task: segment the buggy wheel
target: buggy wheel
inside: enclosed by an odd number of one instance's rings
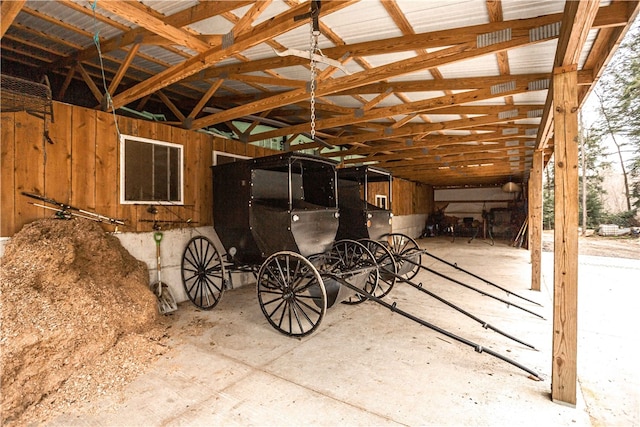
[[[387,245],[389,250],[394,256],[396,260],[398,275],[404,276],[406,280],[411,280],[416,276],[419,270],[422,256],[420,252],[420,249],[416,241],[408,236],[398,233],[385,234]],[[407,262],[407,258],[412,260],[414,264]]]
[[[327,306],[327,297],[325,287],[321,277],[316,268],[303,256],[294,252],[283,251],[274,254],[267,258],[260,268],[257,280],[257,288],[258,300],[263,313],[271,325],[280,332],[286,335],[296,337],[303,337],[313,332],[319,325],[326,312]]]
[[[220,300],[224,291],[225,279],[225,269],[220,255],[212,241],[204,236],[195,236],[187,244],[183,252],[181,268],[182,279],[185,292],[192,303],[198,307],[207,310],[212,309]]]
[[[367,275],[366,280],[362,285],[354,284],[369,293],[375,295],[377,290],[380,276],[375,258],[365,245],[354,240],[344,239],[334,243],[331,252],[331,256],[334,269],[338,269],[340,273],[347,273],[356,271],[365,268],[370,268],[371,272]],[[362,295],[357,293],[342,301],[342,303],[352,305],[362,303],[368,299]]]
[[[376,298],[382,298],[387,295],[388,295],[396,282],[397,265],[393,255],[385,245],[377,241],[369,239],[362,239],[359,242],[366,246],[368,250],[372,253],[379,268],[380,274],[380,278],[378,285],[373,294]]]

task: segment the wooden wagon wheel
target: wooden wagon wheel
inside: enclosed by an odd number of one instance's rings
[[[406,261],[407,257],[417,264],[421,264],[421,256],[420,249],[416,241],[410,237],[399,233],[392,233],[384,235],[388,249],[394,256],[396,260],[398,274],[405,277],[408,280],[413,279],[417,274],[420,268],[419,266]]]
[[[327,299],[326,290],[322,279],[316,268],[303,256],[295,252],[283,251],[274,254],[267,258],[258,271],[257,286],[258,300],[263,313],[271,325],[280,332],[286,335],[296,337],[302,337],[311,333],[318,327],[326,312],[327,306]]]
[[[382,298],[389,294],[395,283],[397,278],[396,276],[398,269],[398,267],[394,257],[390,250],[383,244],[377,241],[370,239],[362,239],[358,241],[366,246],[368,250],[372,253],[378,266],[380,274],[380,279],[376,288],[373,294],[375,297]]]
[[[212,241],[206,237],[202,236],[196,236],[189,240],[183,252],[181,268],[182,279],[185,292],[193,304],[200,308],[207,310],[212,309],[220,300],[224,291],[225,283],[224,279],[225,275],[225,269],[220,255]]]
[[[375,295],[378,285],[380,275],[375,258],[365,245],[356,241],[347,239],[343,239],[335,242],[330,253],[334,269],[338,269],[341,273],[357,270],[361,268],[371,268],[371,272],[368,276],[364,284],[363,289],[367,292]],[[345,304],[360,304],[368,299],[362,295],[357,293],[341,302]]]

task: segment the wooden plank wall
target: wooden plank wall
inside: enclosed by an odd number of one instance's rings
[[[432,186],[396,178],[393,179],[392,209],[394,216],[421,214],[428,214],[433,212],[434,208],[434,194]]]
[[[34,206],[29,202],[37,202],[20,194],[24,191],[40,194],[85,210],[125,220],[128,225],[119,230],[130,232],[152,231],[153,220],[182,222],[174,224],[162,223],[163,229],[189,226],[184,222],[199,226],[213,225],[212,200],[212,185],[210,168],[213,150],[253,157],[259,157],[277,153],[272,150],[153,122],[119,116],[91,109],[54,102],[54,124],[22,112],[0,114],[0,152],[1,180],[0,237],[10,237],[31,221],[52,216],[55,212]],[[156,206],[157,214],[148,211],[149,205],[123,205],[119,204],[120,166],[120,146],[118,132],[125,134],[184,145],[184,205]],[[433,207],[433,192],[430,186],[394,178],[392,207],[395,216],[432,212]],[[375,204],[375,194],[387,194],[369,190]],[[114,226],[103,224],[106,231],[113,231]],[[44,137],[47,129],[50,141]]]
[[[392,188],[392,199],[391,203],[394,216],[418,214],[427,214],[432,213],[434,205],[434,194],[432,186],[405,180],[398,178],[394,178]],[[375,205],[375,195],[386,195],[388,198],[388,184],[385,182],[373,182],[368,185],[368,202]]]
[[[22,112],[1,114],[1,142],[0,146],[1,182],[0,237],[10,237],[32,220],[53,216],[53,211],[36,207],[28,202],[38,202],[21,195],[22,191],[37,193],[88,211],[96,212],[109,217],[126,219],[127,227],[120,227],[120,231],[151,231],[154,223],[140,220],[188,221],[198,225],[211,225],[213,220],[212,209],[212,187],[210,167],[213,149],[251,156],[262,156],[274,153],[270,150],[182,129],[159,123],[117,116],[100,111],[54,102],[54,124]],[[148,205],[121,205],[119,201],[120,145],[117,129],[126,134],[180,144],[185,147],[184,206],[157,206],[158,214],[148,212]],[[164,229],[188,224],[165,224]],[[44,137],[46,128],[53,144]],[[111,231],[115,228],[104,223],[105,230]]]

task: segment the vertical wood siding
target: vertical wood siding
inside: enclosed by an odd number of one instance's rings
[[[212,225],[211,155],[216,138],[209,135],[189,131],[158,123],[117,116],[117,127],[113,114],[54,102],[54,124],[21,112],[1,114],[1,187],[0,236],[9,238],[32,220],[54,216],[54,211],[36,207],[29,203],[38,201],[20,195],[22,191],[37,193],[70,205],[110,217],[124,219],[127,224],[121,231],[151,231],[154,223],[141,220],[191,221],[203,225]],[[119,204],[120,144],[117,128],[121,133],[179,144],[185,146],[184,206],[158,207],[157,216],[147,211],[149,205],[123,205]],[[105,230],[113,231],[114,227],[103,223]],[[225,146],[226,141],[221,139],[215,143]],[[45,138],[46,129],[52,143]]]
[[[434,207],[433,194],[433,188],[428,185],[394,178],[393,182],[392,207],[393,214],[396,216],[419,214],[428,214],[432,212]]]
[[[392,184],[391,205],[394,216],[432,213],[434,204],[433,197],[433,190],[432,186],[396,178],[394,178]],[[367,198],[367,202],[374,205],[376,204],[375,195],[385,195],[389,200],[388,185],[386,182],[372,182],[368,184]]]
[[[30,202],[38,202],[21,195],[22,191],[40,194],[64,203],[113,218],[125,219],[127,225],[120,230],[132,232],[152,231],[153,220],[178,221],[173,225],[162,223],[163,229],[189,226],[186,221],[199,226],[213,225],[211,165],[213,150],[251,157],[260,157],[276,153],[268,149],[153,122],[118,116],[96,110],[54,102],[54,124],[22,112],[1,114],[0,143],[1,186],[0,237],[10,237],[28,223],[40,218],[53,217],[54,211],[33,206]],[[120,144],[117,130],[124,134],[184,145],[184,205],[157,206],[157,214],[148,211],[149,205],[124,205],[119,203],[120,185]],[[430,186],[394,178],[393,187],[393,215],[407,215],[431,212],[433,205],[433,192]],[[103,223],[105,230],[112,231],[115,227]],[[372,189],[370,193],[374,204],[376,191]],[[46,131],[50,141],[45,136]]]

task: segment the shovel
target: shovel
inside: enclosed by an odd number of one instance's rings
[[[154,232],[154,238],[156,245],[157,271],[157,282],[151,285],[151,289],[156,293],[158,309],[161,314],[167,314],[177,310],[177,304],[174,297],[171,292],[170,288],[167,284],[162,282],[161,275],[161,257],[160,244],[163,237],[163,232]]]

